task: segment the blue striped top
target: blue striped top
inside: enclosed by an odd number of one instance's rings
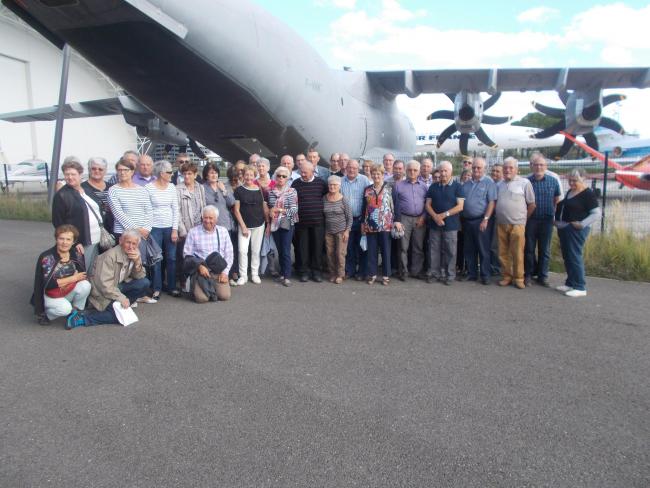
[[[109,204],[112,212],[115,218],[114,232],[121,235],[125,230],[143,228],[150,232],[152,225],[152,206],[149,194],[144,187],[138,186],[131,188],[124,188],[118,185],[114,185],[109,190]]]

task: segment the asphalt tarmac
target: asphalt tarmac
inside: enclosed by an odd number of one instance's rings
[[[136,308],[141,321],[129,327],[101,326],[65,331],[61,322],[45,328],[35,324],[29,303],[36,255],[54,242],[49,224],[0,221],[1,290],[0,307],[0,487],[44,487],[640,487],[650,487],[650,322],[650,285],[589,278],[589,296],[573,300],[539,286],[521,291],[464,282],[448,287],[414,280],[383,285],[295,283],[290,290],[269,281],[234,289],[231,302],[199,305],[165,296],[160,303]],[[553,274],[551,283],[560,285],[562,278]]]

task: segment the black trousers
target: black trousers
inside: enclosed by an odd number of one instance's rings
[[[295,225],[295,233],[299,251],[298,256],[299,262],[298,271],[301,275],[308,274],[310,270],[315,274],[320,274],[322,269],[322,261],[325,231],[324,224],[318,225],[307,225],[299,223]]]

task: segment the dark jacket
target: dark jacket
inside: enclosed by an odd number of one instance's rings
[[[44,304],[44,293],[50,282],[54,273],[56,267],[61,259],[57,251],[56,246],[54,246],[39,255],[36,263],[33,292],[30,302],[34,307],[35,316],[41,316],[45,313]],[[75,264],[77,271],[81,272],[85,272],[85,266],[83,256],[78,255],[74,246],[70,251],[70,258]],[[47,274],[44,267],[47,266]]]
[[[108,191],[111,186],[110,182],[106,184],[105,193],[105,200],[102,200],[98,195],[98,190],[93,187],[88,181],[84,181],[81,185],[87,195],[92,199],[93,199],[100,209],[103,222],[103,226],[107,231],[112,232],[114,224],[114,218],[108,204]]]
[[[54,195],[52,207],[52,223],[55,228],[64,224],[70,224],[75,226],[79,232],[79,237],[77,242],[85,246],[90,245],[91,241],[88,206],[79,192],[70,187],[65,185]]]

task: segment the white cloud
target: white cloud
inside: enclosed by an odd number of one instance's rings
[[[517,17],[517,21],[524,23],[542,23],[547,21],[559,13],[557,9],[542,6],[538,7],[531,8],[520,13]]]

